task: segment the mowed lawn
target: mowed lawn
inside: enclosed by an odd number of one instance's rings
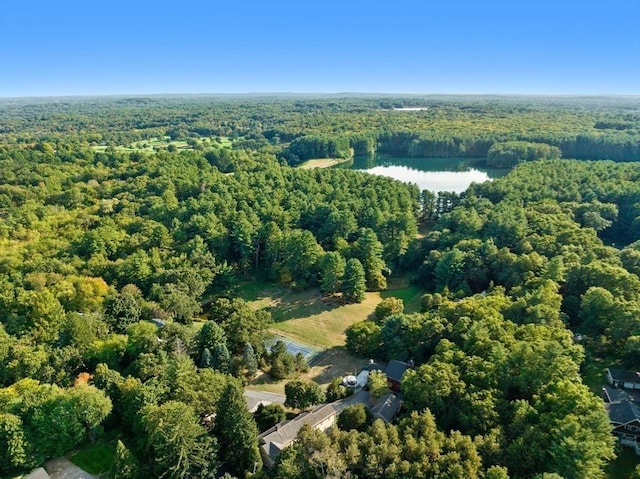
[[[273,331],[296,341],[321,349],[343,346],[345,342],[345,330],[354,323],[371,317],[377,304],[385,297],[400,297],[407,305],[407,313],[416,311],[421,291],[416,287],[398,280],[390,282],[390,289],[383,292],[367,292],[364,302],[353,304],[345,304],[338,298],[327,298],[322,296],[318,289],[299,291],[293,290],[285,286],[256,282],[245,285],[239,292],[241,297],[249,302],[254,309],[266,309],[271,312],[274,322]]]

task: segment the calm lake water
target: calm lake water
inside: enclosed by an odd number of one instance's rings
[[[462,192],[473,182],[480,183],[506,175],[511,170],[486,167],[485,159],[442,158],[405,158],[379,154],[380,155],[356,157],[350,162],[341,164],[342,167],[363,171],[376,175],[387,176],[405,182],[416,183],[421,190]]]

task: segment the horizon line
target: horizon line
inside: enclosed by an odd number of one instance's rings
[[[571,97],[575,98],[584,97],[640,98],[640,93],[607,93],[603,92],[595,93],[520,93],[455,92],[438,93],[414,92],[384,92],[362,91],[326,92],[316,91],[294,92],[282,91],[249,91],[245,92],[201,92],[197,93],[191,92],[135,93],[94,93],[60,94],[24,95],[0,95],[0,100],[39,99],[74,98],[130,97],[211,96],[232,96],[236,97],[261,96],[363,96],[371,97],[390,96],[401,96],[424,97],[450,96],[521,97]]]

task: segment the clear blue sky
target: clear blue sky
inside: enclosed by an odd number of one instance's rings
[[[640,94],[640,0],[339,0],[291,0],[287,1],[251,0],[0,0],[0,96],[86,95],[95,94],[292,92],[483,93],[526,94]]]

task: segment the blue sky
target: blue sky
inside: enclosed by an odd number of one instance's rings
[[[227,0],[0,0],[0,96],[28,96],[179,93],[317,92],[565,94],[640,94],[640,0],[493,0],[390,0],[299,0],[295,1]]]

